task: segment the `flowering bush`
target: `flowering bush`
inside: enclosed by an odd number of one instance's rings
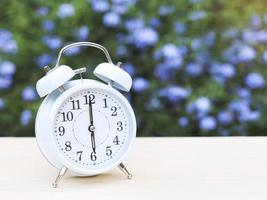
[[[39,78],[43,76],[42,67],[46,65],[53,66],[59,49],[66,44],[77,41],[92,41],[102,44],[109,50],[114,61],[120,61],[124,62],[123,68],[133,77],[133,85],[131,93],[125,95],[133,106],[137,117],[138,131],[138,136],[196,136],[267,135],[267,119],[266,82],[267,72],[266,68],[267,60],[267,16],[264,12],[264,2],[257,0],[244,3],[240,0],[230,1],[192,0],[167,2],[156,0],[147,1],[129,0],[78,0],[69,2],[49,1],[8,1],[0,2],[1,11],[0,42],[0,136],[34,136],[34,118],[41,102],[35,91],[35,84]],[[105,60],[101,52],[79,48],[75,48],[66,52],[62,62],[71,66],[86,66],[90,73],[86,76],[92,78],[91,73],[95,65]]]

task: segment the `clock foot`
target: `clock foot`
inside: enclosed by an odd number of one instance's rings
[[[55,180],[52,184],[53,187],[56,188],[57,188],[59,180],[64,176],[67,170],[67,168],[63,166],[59,171],[58,175]]]
[[[126,175],[128,179],[132,179],[132,175],[127,169],[123,163],[120,163],[118,166],[121,171]]]

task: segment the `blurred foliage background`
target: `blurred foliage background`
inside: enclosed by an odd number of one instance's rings
[[[153,0],[146,1],[130,0],[89,0],[57,1],[45,0],[14,1],[0,0],[0,136],[34,136],[34,119],[42,99],[37,96],[35,89],[35,84],[44,74],[42,69],[45,65],[54,66],[56,57],[61,47],[72,42],[83,41],[92,41],[103,45],[108,49],[114,61],[123,61],[123,68],[131,74],[133,79],[133,88],[129,94],[125,94],[134,108],[138,123],[138,136],[220,136],[243,135],[267,135],[267,102],[266,98],[267,56],[267,2],[260,0],[249,1],[239,0],[230,1],[216,0],[179,0],[175,1]],[[61,62],[73,67],[87,67],[89,71],[86,78],[94,78],[91,72],[98,63],[105,61],[105,57],[98,51],[91,48],[78,48],[67,51]]]

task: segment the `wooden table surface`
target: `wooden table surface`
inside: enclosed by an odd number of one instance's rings
[[[14,200],[19,199],[36,200],[43,199],[50,200],[55,199],[60,200],[77,199],[98,200],[109,199],[107,200],[150,199],[159,199],[163,200],[172,199],[183,200],[187,199],[198,200],[218,200],[222,199],[229,200],[267,200],[267,138],[261,137],[234,137],[230,138],[137,138],[134,147],[125,161],[126,166],[130,169],[134,176],[132,180],[127,180],[124,175],[116,168],[108,173],[92,177],[83,178],[71,177],[68,173],[61,181],[58,188],[52,188],[51,183],[58,172],[42,157],[34,138],[0,138],[0,200]]]

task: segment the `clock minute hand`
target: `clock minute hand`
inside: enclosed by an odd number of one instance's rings
[[[95,137],[94,130],[95,132],[95,128],[93,122],[93,114],[92,107],[92,103],[93,102],[89,101],[89,115],[90,121],[89,130],[91,133],[91,141],[93,152],[96,153]]]
[[[90,121],[90,125],[93,125],[93,117],[92,104],[90,100],[89,102],[89,115]]]

